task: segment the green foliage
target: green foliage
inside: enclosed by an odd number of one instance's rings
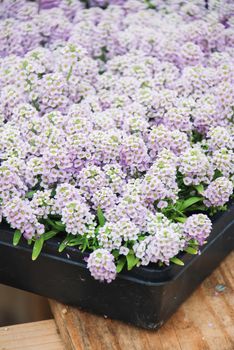
[[[194,248],[189,246],[190,247],[187,247],[184,251],[190,254],[195,255],[198,253],[198,250]]]
[[[97,210],[97,215],[98,221],[100,226],[103,227],[105,224],[106,220],[103,213],[101,208],[99,206]]]
[[[49,231],[43,234],[44,241],[48,240],[52,238],[58,234],[58,231],[54,230],[50,231]]]
[[[41,237],[35,240],[32,252],[32,259],[33,261],[37,259],[41,252],[43,247],[44,241],[44,237],[42,236],[44,235],[40,236]]]
[[[13,240],[13,245],[16,246],[17,246],[22,236],[22,233],[18,230],[17,229],[14,233]]]
[[[34,106],[36,110],[40,112],[40,106],[38,100],[34,99],[36,100],[32,100],[31,104]]]
[[[209,210],[209,214],[212,216],[220,212],[226,211],[227,209],[227,205],[223,205],[223,206],[214,207],[210,207]]]
[[[186,211],[186,209],[187,209],[196,203],[203,201],[201,197],[191,197],[187,199],[182,201],[183,200],[178,201],[176,206],[178,211],[181,211],[182,213]]]
[[[68,246],[69,242],[71,242],[74,238],[74,236],[70,234],[62,241],[62,242],[59,247],[58,251],[61,252]]]
[[[204,186],[202,184],[198,184],[200,185],[194,186],[198,193],[201,194],[204,192]]]
[[[172,201],[168,201],[168,206],[160,211],[173,222],[185,223],[190,212],[202,212],[206,211],[214,216],[215,212],[226,210],[226,205],[218,208],[207,208],[203,203],[204,184],[200,184],[196,186],[186,186],[183,182],[183,174],[178,173],[177,181],[181,189],[179,193],[179,198],[176,203],[172,203]],[[90,237],[88,234],[78,235],[67,234],[64,240],[60,243],[58,251],[62,253],[67,246],[77,246],[78,249],[83,252],[86,250],[93,251],[100,247],[97,238],[99,231],[99,229],[105,225],[106,221],[104,214],[101,208],[98,206],[96,214],[97,226],[95,230],[95,235]],[[44,242],[60,234],[66,232],[66,227],[62,222],[60,216],[50,216],[49,218],[40,220],[45,226],[46,232],[37,239],[28,240],[28,245],[33,243],[32,260],[36,260],[40,254],[43,248]],[[134,242],[130,241],[125,243],[125,247],[129,249],[127,256],[120,255],[118,249],[113,250],[112,253],[115,259],[117,273],[119,273],[126,267],[129,271],[139,264],[140,260],[136,257],[132,247],[133,247]],[[199,244],[196,240],[190,240],[188,247],[183,251],[189,254],[195,255],[198,254]],[[22,236],[20,231],[16,230],[14,234],[13,241],[14,246],[18,244]],[[185,265],[183,261],[177,257],[172,257],[169,262],[181,266]],[[34,194],[38,189],[37,188],[27,193],[25,198],[32,199]],[[139,241],[144,240],[148,233],[141,233],[138,238]],[[220,172],[216,172],[215,177],[216,178],[222,175]],[[164,263],[160,262],[159,261],[158,266],[164,266]],[[88,232],[88,225],[87,227],[87,234]]]
[[[203,135],[196,130],[193,130],[192,133],[192,142],[194,143],[201,142],[203,138]]]
[[[184,262],[178,258],[176,257],[174,257],[170,259],[170,263],[171,262],[175,264],[180,266],[184,266]]]
[[[173,219],[177,222],[184,223],[186,222],[186,218],[184,217],[175,217],[175,219]]]
[[[80,236],[82,235],[76,235],[68,234],[67,236],[62,242],[59,247],[58,251],[61,252],[68,246],[76,246],[78,247],[80,251],[84,252],[87,249],[95,250],[98,247],[94,244],[95,242],[94,238],[89,240],[86,235]]]
[[[150,9],[156,9],[156,6],[149,0],[144,0],[144,1],[146,4],[149,10]]]
[[[224,175],[221,173],[222,172],[216,169],[214,175],[213,180],[214,180],[222,176]]]
[[[25,196],[26,198],[31,199],[33,198],[33,196],[37,191],[38,190],[33,190],[28,192],[27,192]]]
[[[72,74],[73,68],[73,63],[70,67],[69,71],[67,75],[66,79],[68,82]]]
[[[133,252],[133,251],[130,250],[130,251],[126,257],[127,263],[127,269],[130,270],[138,264],[139,260],[135,255]]]
[[[49,218],[47,218],[46,221],[47,225],[48,224],[54,229],[60,232],[65,232],[65,228],[66,228],[64,224],[60,221],[56,221]]]
[[[173,221],[182,222],[182,223],[186,221],[186,212],[192,210],[197,210],[197,207],[193,206],[197,203],[202,202],[203,198],[201,197],[191,197],[189,198],[184,200],[180,199],[174,204],[168,205],[168,207],[162,210],[162,213],[166,216],[171,220]]]
[[[198,241],[197,241],[193,239],[189,241],[189,246],[197,248],[199,245]]]
[[[116,269],[117,273],[120,273],[123,269],[126,263],[126,258],[127,257],[123,256],[117,261]]]
[[[51,230],[51,231],[46,232],[40,236],[41,237],[35,239],[34,242],[32,253],[32,259],[33,261],[37,259],[39,256],[41,252],[45,241],[46,241],[52,238],[58,234],[59,232],[55,230]],[[31,244],[32,242],[34,240],[31,240]]]
[[[116,260],[119,256],[120,255],[118,250],[116,249],[112,251],[112,255],[113,255]]]
[[[106,47],[102,47],[101,50],[101,54],[98,56],[96,56],[96,59],[98,59],[105,63],[107,62],[107,54],[108,52]]]

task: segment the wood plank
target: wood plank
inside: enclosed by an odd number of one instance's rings
[[[234,344],[234,279],[233,275],[234,253],[232,253],[209,278],[207,278],[191,297],[181,306],[172,318],[172,322],[174,323],[174,327],[183,350],[203,349],[222,350],[234,350]],[[218,285],[225,285],[225,291],[218,293],[215,288]]]
[[[167,350],[234,350],[234,279],[232,266],[234,265],[234,253],[231,253],[222,263],[219,268],[215,270],[211,276],[207,278],[193,294],[178,310],[164,326],[157,331],[150,331],[144,330],[119,322],[93,315],[75,308],[66,306],[54,301],[50,301],[51,308],[56,322],[67,350]],[[219,292],[216,289],[217,285],[223,285],[225,289]]]
[[[54,320],[47,320],[43,321],[21,324],[7,327],[0,327],[0,350],[65,350],[61,339],[56,327]]]

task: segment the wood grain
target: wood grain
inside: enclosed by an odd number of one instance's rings
[[[152,331],[142,330],[132,326],[119,322],[93,315],[75,308],[66,306],[54,301],[50,301],[51,308],[62,338],[65,344],[66,350],[180,350],[234,350],[234,278],[233,274],[234,258],[234,253],[231,253],[222,263],[219,268],[215,270],[211,276],[207,278],[193,294],[178,310],[164,326],[157,331]],[[215,287],[220,284],[225,286],[224,291],[218,292]]]
[[[0,328],[0,350],[65,350],[64,346],[58,333],[56,327],[54,320],[46,320],[48,321],[43,321],[23,324]]]

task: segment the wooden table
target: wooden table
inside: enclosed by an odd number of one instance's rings
[[[54,320],[47,320],[45,321],[35,322],[23,324],[0,328],[0,350],[65,350],[63,343],[59,334],[58,333],[55,322]]]
[[[203,282],[203,283],[162,328],[157,331],[147,331],[116,321],[99,317],[59,303],[55,301],[50,301],[51,308],[54,316],[54,320],[39,322],[31,324],[10,327],[6,330],[0,328],[0,350],[100,350],[234,350],[234,253],[231,253],[215,272]],[[60,335],[56,332],[55,322],[59,331]]]

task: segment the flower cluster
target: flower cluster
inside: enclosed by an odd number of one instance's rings
[[[180,161],[180,165],[179,170],[184,176],[184,182],[187,186],[192,184],[197,185],[201,183],[209,183],[212,178],[214,170],[211,163],[208,158],[202,150],[198,148],[188,148],[182,155]]]
[[[96,279],[101,281],[105,281],[109,283],[116,278],[116,267],[114,263],[114,256],[108,251],[104,249],[97,249],[97,250],[91,253],[88,259],[87,264],[88,267],[92,276]]]
[[[157,216],[150,217],[150,221],[148,223],[148,227],[150,235],[146,237],[142,240],[134,244],[133,248],[136,255],[136,257],[140,259],[142,265],[147,265],[151,262],[152,263],[162,262],[169,266],[170,259],[177,255],[181,251],[185,248],[186,242],[181,224],[176,224],[172,223],[168,220],[159,215],[155,215]]]
[[[208,237],[211,231],[211,222],[209,218],[206,215],[202,214],[192,214],[186,221],[184,225],[184,232],[187,239],[194,239],[198,241],[200,245],[202,245],[207,237]]]
[[[83,250],[92,251],[88,259],[88,267],[93,277],[102,281],[111,282],[122,268],[154,263],[167,265],[178,260],[174,259],[181,251],[197,248],[204,243],[210,234],[212,225],[208,215],[225,207],[233,194],[234,168],[234,14],[230,1],[211,1],[207,10],[204,0],[197,0],[192,3],[167,0],[43,0],[37,1],[17,0],[2,0],[0,4],[0,208],[1,217],[28,239],[35,241],[49,232],[54,234],[67,233],[64,245],[74,244]]]
[[[224,177],[220,177],[210,183],[207,188],[204,192],[203,194],[206,199],[204,202],[207,206],[216,206],[214,207],[222,206],[229,201],[229,199],[233,192],[233,184],[231,181]]]
[[[24,235],[27,239],[31,239],[36,234],[40,235],[40,234],[44,233],[44,225],[39,223],[36,216],[33,211],[28,200],[24,200],[20,198],[15,197],[13,200],[8,202],[4,207],[3,214],[7,221],[11,226],[13,228],[19,230],[24,233]]]

